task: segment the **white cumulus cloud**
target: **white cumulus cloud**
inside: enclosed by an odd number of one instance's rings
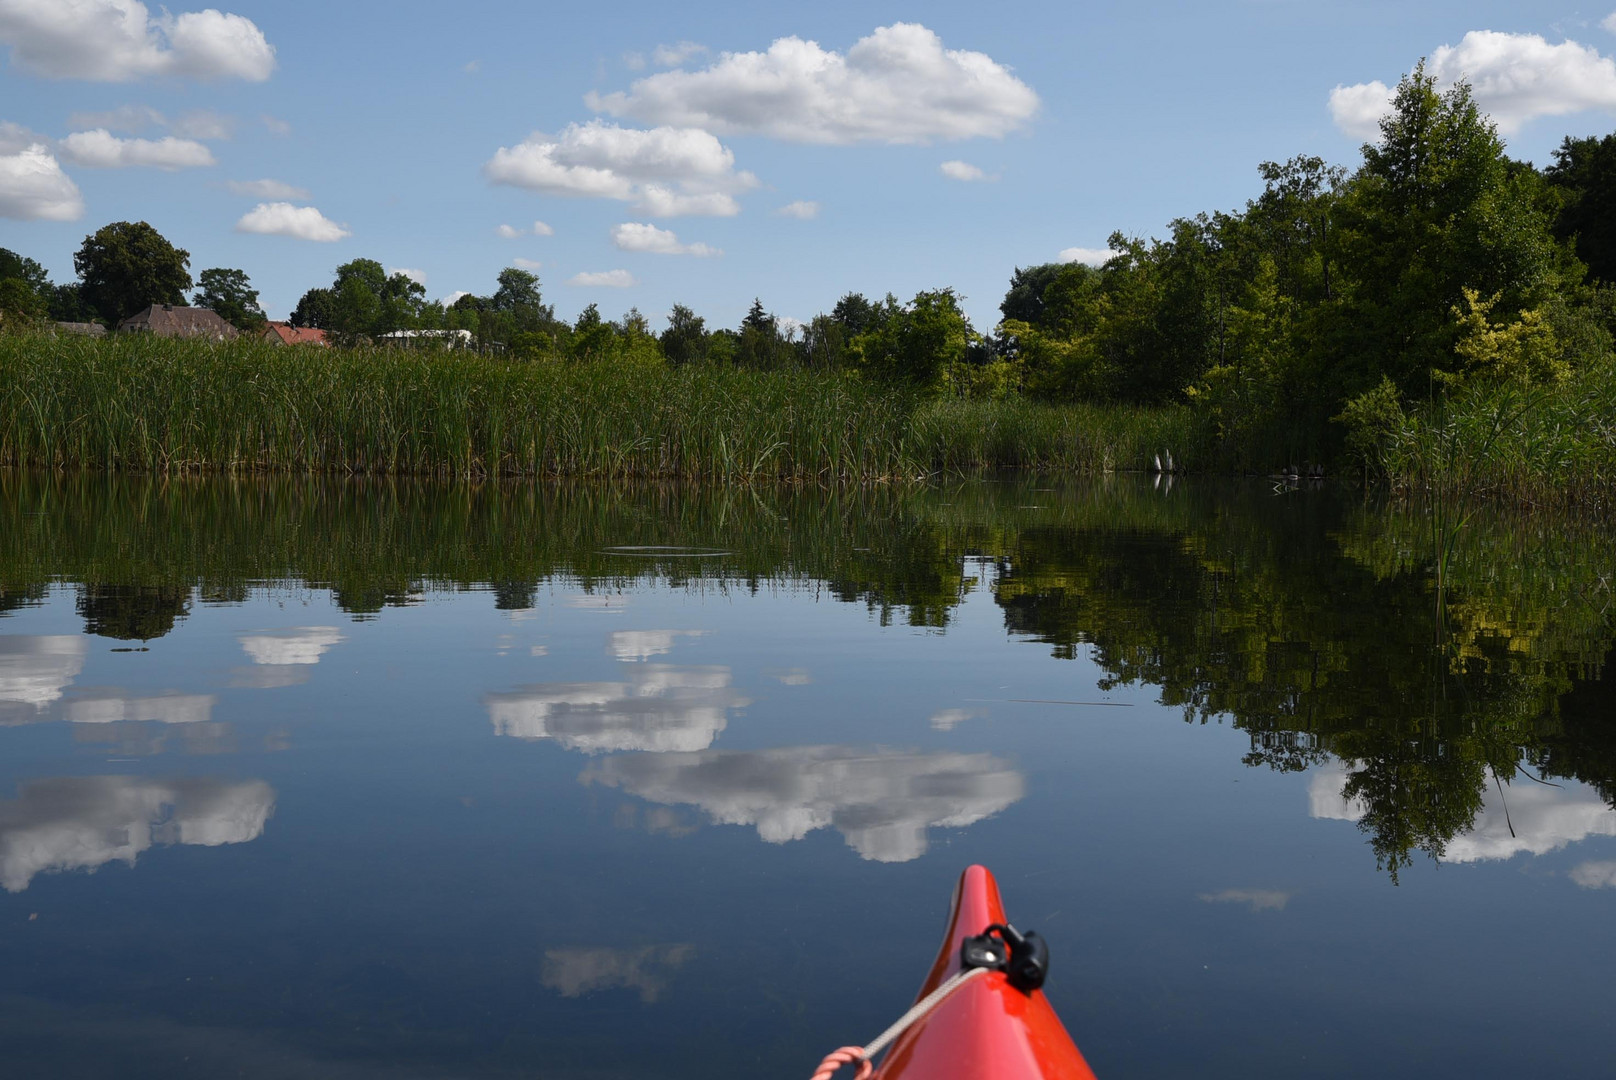
[[[819,214],[821,207],[818,202],[807,200],[795,200],[779,208],[774,212],[779,216],[788,217],[803,220],[809,220],[815,218]]]
[[[9,151],[0,147],[0,217],[22,220],[73,221],[84,215],[84,205],[81,193],[43,141]],[[5,125],[0,125],[0,140],[3,140]]]
[[[675,232],[647,223],[623,223],[612,227],[611,234],[614,245],[624,251],[672,255],[689,255],[704,257],[721,255],[722,251],[702,243],[685,244],[680,242]]]
[[[528,235],[548,237],[554,235],[554,229],[545,222],[535,220],[530,229],[503,223],[497,227],[496,231],[499,236],[505,239],[515,239]]]
[[[1585,888],[1616,888],[1616,861],[1587,861],[1579,864],[1570,871],[1570,877],[1577,884]]]
[[[0,887],[11,893],[24,891],[36,874],[81,869],[92,871],[115,860],[133,866],[138,855],[158,844],[216,846],[248,842],[261,835],[274,809],[275,791],[263,781],[232,783],[200,778],[185,778],[166,781],[116,776],[88,776],[35,780],[21,787],[15,800],[0,802]]]
[[[222,140],[231,138],[234,133],[236,122],[233,117],[207,109],[196,109],[183,114],[169,125],[171,132],[183,138],[206,140]]]
[[[1371,140],[1377,137],[1379,121],[1389,109],[1393,91],[1381,80],[1349,86],[1339,85],[1330,92],[1329,107],[1334,123],[1343,133],[1358,139]]]
[[[73,164],[89,168],[151,167],[169,171],[186,168],[211,166],[217,163],[210,150],[200,142],[169,136],[156,140],[117,137],[104,128],[70,134],[59,142],[58,149],[63,159]]]
[[[61,698],[63,691],[82,670],[87,653],[87,642],[81,635],[0,635],[0,703],[13,703],[31,706],[37,711]]]
[[[987,175],[981,168],[961,160],[949,160],[940,164],[939,171],[948,178],[964,182],[982,181],[988,179]]]
[[[580,272],[568,280],[569,285],[590,287],[628,288],[637,285],[637,281],[629,271],[621,269],[595,272]]]
[[[749,705],[749,700],[732,688],[729,667],[681,667],[659,664],[636,666],[629,681],[613,682],[537,684],[506,693],[489,694],[484,699],[496,734],[530,740],[552,739],[566,749],[590,753],[631,750],[662,752],[706,749],[726,726],[729,711]]]
[[[349,230],[327,219],[318,209],[311,206],[297,207],[288,202],[270,202],[259,204],[241,218],[235,227],[238,232],[266,235],[280,235],[298,239],[320,242],[334,242],[350,235]]]
[[[240,636],[238,640],[254,665],[315,665],[331,647],[347,640],[338,628],[329,626],[310,626],[262,632]]]
[[[164,10],[155,18],[139,0],[0,0],[0,42],[10,47],[12,62],[27,72],[43,76],[113,82],[161,76],[266,80],[275,67],[275,51],[255,24],[245,17],[212,9],[173,15]]]
[[[650,945],[642,948],[569,948],[546,950],[541,983],[567,997],[579,997],[596,991],[621,988],[636,990],[644,1003],[655,1003],[674,971],[695,955],[695,947],[689,944]]]
[[[1616,13],[1612,13],[1604,18],[1600,23],[1601,28],[1609,32],[1616,33]]]
[[[1254,912],[1269,910],[1284,910],[1292,894],[1282,891],[1254,889],[1227,889],[1214,893],[1199,893],[1198,898],[1204,902],[1244,904]]]
[[[396,275],[401,275],[415,282],[424,286],[427,276],[425,270],[403,267],[388,267],[386,271],[389,276]]]
[[[111,110],[74,112],[69,115],[67,123],[70,128],[81,130],[101,128],[124,133],[138,133],[153,127],[162,128],[167,126],[167,118],[156,109],[145,105],[123,105]]]
[[[1036,92],[984,53],[946,49],[937,34],[920,24],[900,23],[877,29],[842,54],[794,36],[777,39],[766,52],[725,53],[701,71],[666,71],[635,81],[627,92],[585,95],[589,107],[611,115],[726,134],[762,134],[794,142],[840,144],[861,142],[914,143],[985,136],[1000,137],[1025,125],[1040,104]]]
[[[260,119],[270,133],[277,136],[285,136],[290,134],[291,126],[289,122],[268,114],[262,114]]]
[[[542,268],[542,261],[520,257],[516,257],[511,260],[512,264],[518,268],[533,272]]]
[[[749,751],[708,750],[657,754],[622,754],[608,757],[586,771],[581,780],[617,788],[653,803],[698,806],[715,824],[752,825],[762,840],[775,844],[798,840],[818,828],[834,827],[862,858],[883,862],[908,862],[927,851],[929,827],[962,828],[999,812],[1023,797],[1025,779],[1007,761],[986,754],[912,753],[833,746],[808,746]]]
[[[248,181],[227,181],[225,185],[227,190],[236,195],[264,200],[279,201],[304,201],[310,198],[310,192],[306,189],[274,179],[261,179]]]
[[[169,724],[207,723],[211,718],[211,710],[217,701],[216,696],[170,692],[139,696],[132,696],[115,689],[88,690],[75,696],[66,704],[64,715],[68,722],[78,724],[103,724],[123,722],[153,722]]]
[[[1081,263],[1091,266],[1098,267],[1116,256],[1118,252],[1103,248],[1099,249],[1080,247],[1072,247],[1059,251],[1057,261],[1064,263]]]
[[[1503,134],[1513,134],[1534,118],[1561,115],[1589,109],[1616,111],[1616,62],[1592,47],[1568,40],[1554,45],[1539,35],[1482,30],[1467,32],[1457,45],[1444,45],[1433,52],[1426,69],[1440,87],[1449,87],[1463,79],[1471,84],[1478,106],[1489,114]],[[1373,140],[1378,133],[1378,121],[1387,111],[1393,90],[1377,80],[1348,86],[1338,86],[1330,93],[1329,106],[1334,121],[1345,134]]]
[[[591,197],[630,201],[654,216],[697,214],[728,216],[739,212],[733,195],[758,185],[752,173],[735,171],[733,153],[710,133],[692,128],[660,127],[648,130],[626,128],[596,120],[585,124],[571,124],[556,136],[536,134],[513,147],[500,147],[483,168],[489,180],[552,195]]]
[[[691,41],[681,41],[676,44],[670,45],[665,44],[657,46],[652,55],[653,62],[659,67],[676,67],[699,55],[704,55],[710,50],[705,46]]]

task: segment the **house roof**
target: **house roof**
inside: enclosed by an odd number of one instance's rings
[[[284,344],[307,344],[328,345],[325,330],[314,328],[293,326],[288,323],[271,321],[266,326],[262,334],[264,339]]]
[[[239,332],[212,309],[164,304],[152,306],[119,322],[117,328],[119,332],[145,331],[168,337],[204,337],[218,339],[235,338]]]
[[[98,323],[84,322],[59,321],[54,324],[60,332],[95,337],[105,336],[106,328]]]

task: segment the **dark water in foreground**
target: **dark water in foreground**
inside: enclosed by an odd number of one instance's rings
[[[0,1071],[19,1077],[805,1076],[825,1050],[871,1038],[906,1006],[933,953],[954,877],[973,860],[997,871],[1013,918],[1052,941],[1051,998],[1100,1076],[1610,1075],[1609,996],[1616,908],[1615,545],[1601,528],[1478,520],[1464,539],[1439,618],[1424,520],[1329,493],[1247,485],[1021,481],[859,495],[295,484],[52,482],[0,475]]]

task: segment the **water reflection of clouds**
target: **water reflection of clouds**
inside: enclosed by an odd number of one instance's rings
[[[964,827],[1005,809],[1024,795],[1024,778],[1007,761],[987,754],[921,753],[820,746],[758,750],[623,755],[606,759],[583,773],[583,781],[615,787],[653,803],[697,806],[716,824],[752,825],[767,843],[795,841],[820,828],[834,827],[863,859],[897,863],[917,858],[926,852],[928,827]]]
[[[1469,830],[1448,841],[1441,859],[1457,863],[1508,859],[1523,852],[1539,856],[1592,836],[1616,836],[1616,811],[1612,810],[1594,789],[1574,782],[1561,787],[1522,783],[1507,786],[1501,794],[1495,786],[1483,792],[1483,806]],[[1310,812],[1312,817],[1357,821],[1367,812],[1362,801],[1344,799],[1342,792],[1350,772],[1343,763],[1333,762],[1314,773],[1309,785]]]
[[[1230,903],[1247,905],[1253,912],[1284,910],[1292,894],[1283,891],[1254,889],[1227,889],[1219,892],[1197,894],[1200,900],[1210,903]]]
[[[0,635],[0,705],[24,705],[39,710],[59,699],[63,691],[82,670],[88,652],[87,639],[76,635]]]
[[[779,668],[767,668],[761,673],[766,677],[774,679],[786,686],[797,686],[810,684],[813,680],[807,668],[797,667],[783,669]]]
[[[123,722],[154,722],[168,724],[192,724],[208,722],[217,699],[214,695],[188,694],[170,691],[147,695],[132,695],[115,688],[93,688],[79,692],[66,702],[63,711],[64,719],[75,724],[109,724]]]
[[[657,1000],[674,972],[696,954],[692,944],[670,944],[633,948],[570,948],[547,950],[541,979],[544,985],[559,992],[563,997],[579,997],[595,991],[618,988],[637,990],[643,1002],[652,1003]]]
[[[692,638],[704,636],[707,632],[700,630],[641,630],[637,631],[617,631],[609,634],[607,651],[617,659],[626,662],[645,661],[655,656],[664,655],[672,651],[678,639],[682,637]]]
[[[254,665],[284,666],[317,664],[326,651],[347,639],[338,627],[312,626],[262,632],[238,637],[239,642]]]
[[[274,790],[263,781],[232,783],[200,778],[184,778],[164,781],[130,777],[58,777],[23,784],[16,800],[0,801],[0,886],[13,893],[23,891],[38,873],[97,868],[115,860],[133,866],[137,856],[157,843],[211,846],[248,842],[261,835],[274,807]]]
[[[1616,861],[1587,861],[1578,865],[1571,870],[1569,875],[1575,883],[1585,888],[1616,888]]]
[[[636,667],[627,681],[545,683],[484,696],[496,734],[526,739],[553,739],[567,749],[591,753],[632,750],[663,752],[706,749],[726,726],[728,711],[749,704],[749,700],[731,687],[731,669],[723,666],[680,666],[649,664]]]

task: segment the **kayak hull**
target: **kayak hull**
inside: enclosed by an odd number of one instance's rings
[[[874,1076],[879,1080],[1095,1080],[1092,1072],[1040,988],[1027,993],[1012,987],[1003,972],[994,971],[968,980],[898,1038]],[[918,1001],[961,969],[961,945],[965,938],[983,934],[992,923],[1008,924],[995,878],[984,866],[967,867],[955,889],[950,920],[938,955],[917,997]]]

